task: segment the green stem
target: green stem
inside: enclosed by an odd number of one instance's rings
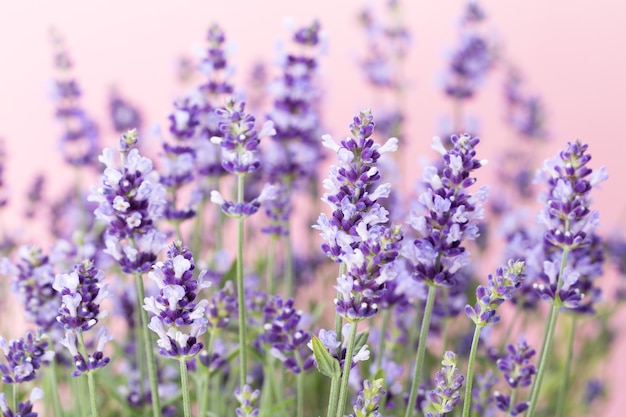
[[[90,401],[91,413],[91,417],[98,417],[99,415],[96,399],[95,384],[93,372],[92,370],[88,370],[86,373],[88,381],[88,386]],[[79,349],[85,360],[88,360],[88,355],[86,347],[84,340],[84,336],[82,332],[77,333],[79,345]]]
[[[339,376],[335,376],[337,377],[332,377],[329,398],[329,404],[327,412],[327,417],[334,417],[337,408],[339,389]]]
[[[568,343],[566,360],[559,392],[555,417],[562,417],[564,413],[566,399],[569,383],[569,378],[571,369],[573,354],[573,350],[575,335],[575,331],[577,319],[576,314],[572,318],[572,322],[569,331]]]
[[[271,236],[270,241],[269,252],[267,260],[266,277],[266,287],[270,296],[276,293],[275,284],[274,269],[276,253],[276,246],[277,236]]]
[[[290,230],[285,238],[286,247],[285,262],[285,270],[284,279],[286,286],[286,292],[287,298],[293,298],[295,295],[295,284],[294,280],[293,259],[293,247],[291,239],[291,233]]]
[[[347,344],[344,364],[342,372],[338,406],[336,414],[337,417],[343,417],[348,395],[348,384],[349,376],[352,365],[352,361],[356,339],[357,331],[357,322],[351,322],[350,327],[350,332]]]
[[[295,355],[298,366],[301,370],[296,376],[296,389],[297,387],[296,396],[296,417],[304,417],[304,384],[303,364],[302,360],[298,351],[296,349]]]
[[[184,417],[191,417],[191,412],[190,397],[188,377],[188,372],[185,357],[180,357],[179,360],[181,380],[181,387],[183,399],[183,405]]]
[[[341,342],[343,324],[341,315],[339,315],[336,311],[335,316],[335,331],[337,338],[337,342]],[[346,270],[346,265],[342,262],[339,267],[339,277],[340,277],[345,274]],[[336,296],[341,297],[341,293]]]
[[[468,368],[467,372],[466,385],[462,417],[469,417],[471,409],[471,397],[472,393],[473,373],[476,355],[478,344],[480,337],[481,326],[476,325],[474,333],[471,347],[470,354],[468,361]]]
[[[382,311],[382,319],[377,351],[378,355],[376,359],[376,372],[381,368],[382,360],[384,353],[384,348],[386,337],[386,331],[389,326],[390,319],[391,317],[389,308]]]
[[[71,386],[72,396],[74,400],[74,407],[73,414],[79,416],[77,417],[82,417],[87,415],[84,409],[84,405],[83,401],[84,397],[83,386],[79,381],[79,379],[72,377],[71,382]]]
[[[53,415],[55,417],[63,417],[63,411],[61,406],[57,381],[57,374],[56,357],[50,362],[50,372],[47,373],[49,383],[50,391],[49,395],[52,399]]]
[[[429,288],[428,295],[421,327],[417,353],[416,352],[415,366],[407,408],[405,413],[405,417],[409,417],[413,415],[420,380],[423,368],[427,340],[435,297],[436,290],[436,286],[430,284]]]
[[[147,311],[143,309],[143,301],[145,297],[145,290],[142,275],[139,273],[135,273],[135,284],[136,284],[138,300],[141,300],[140,304],[136,307],[139,309],[141,321],[140,325],[142,330],[143,342],[145,350],[149,381],[150,381],[153,417],[161,417],[162,415],[158,387],[158,381],[156,371],[156,366],[153,349],[151,341],[150,330],[148,327],[148,316]]]
[[[529,407],[525,415],[527,417],[533,417],[540,391],[548,360],[548,356],[551,351],[554,333],[555,331],[558,318],[559,309],[560,307],[555,299],[550,309],[547,320],[548,324],[546,328],[536,376],[531,392],[529,404]],[[558,291],[561,286],[561,278],[566,265],[569,252],[569,248],[565,247],[563,251],[557,285],[557,293],[556,297],[558,297]]]
[[[240,359],[240,388],[246,384],[247,370],[247,354],[246,331],[246,315],[244,291],[243,262],[244,226],[244,218],[239,216],[237,223],[237,254],[236,275],[238,295],[239,331],[238,333],[240,349],[239,353]],[[238,175],[237,194],[237,203],[240,204],[243,202],[244,183],[244,175]]]
[[[13,383],[12,386],[12,408],[17,414],[18,406],[18,385],[17,383]]]
[[[211,360],[213,352],[216,336],[215,332],[210,332],[210,338],[207,351],[209,364],[208,364],[206,373],[203,377],[203,381],[201,385],[202,389],[200,393],[200,416],[202,417],[206,416],[208,405],[208,398],[209,390],[211,382],[211,375],[210,371],[211,367]]]

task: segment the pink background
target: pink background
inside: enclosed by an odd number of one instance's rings
[[[47,82],[54,76],[48,30],[52,24],[64,35],[75,65],[75,75],[84,93],[82,104],[99,122],[105,144],[114,144],[117,138],[110,127],[107,108],[108,88],[115,83],[126,98],[142,107],[146,124],[158,123],[164,128],[173,100],[185,91],[175,78],[176,59],[182,54],[189,55],[192,44],[202,45],[210,22],[219,22],[234,47],[229,59],[236,67],[236,85],[243,86],[254,60],[274,61],[276,40],[287,41],[289,34],[282,21],[289,15],[298,26],[319,18],[330,43],[321,64],[324,88],[324,124],[335,138],[348,134],[349,119],[361,108],[377,106],[355,61],[364,54],[363,34],[354,22],[363,1],[156,1],[111,1],[101,2],[57,1],[53,2],[17,1],[0,4],[0,136],[5,138],[8,157],[5,180],[14,197],[9,210],[14,213],[22,210],[24,190],[37,172],[43,171],[59,181],[49,185],[51,190],[63,189],[63,169],[56,142],[61,129],[53,117],[54,109],[47,92]],[[624,161],[626,106],[626,8],[621,1],[552,0],[502,1],[482,1],[488,17],[487,24],[504,45],[504,53],[524,71],[528,85],[543,97],[548,109],[548,125],[552,138],[540,159],[551,156],[567,142],[578,138],[590,145],[593,169],[606,165],[611,178],[595,196],[596,207],[601,210],[602,232],[624,227],[626,195],[623,191],[626,168]],[[403,2],[404,18],[414,41],[405,69],[411,82],[408,97],[408,138],[411,143],[403,152],[407,188],[420,176],[419,158],[433,156],[428,149],[442,115],[450,114],[450,106],[437,86],[437,78],[445,64],[445,51],[456,43],[457,33],[455,24],[464,3],[460,0]],[[494,162],[511,135],[503,127],[499,74],[490,79],[467,110],[481,120],[482,156]],[[626,340],[621,336],[609,366],[614,396],[602,415],[619,417],[626,406],[626,397],[618,395],[626,382]],[[493,173],[496,163],[485,167],[486,182]]]

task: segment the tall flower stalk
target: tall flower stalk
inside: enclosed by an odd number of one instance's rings
[[[147,312],[142,308],[145,295],[145,289],[142,275],[151,269],[165,243],[165,236],[156,229],[156,221],[162,217],[166,202],[165,197],[166,191],[160,183],[158,173],[153,170],[153,165],[150,159],[141,156],[135,146],[137,142],[137,132],[132,130],[121,136],[119,143],[120,167],[115,162],[114,150],[105,148],[99,159],[106,167],[100,181],[100,186],[92,189],[89,199],[99,204],[94,213],[97,218],[106,224],[106,230],[104,234],[105,251],[115,259],[125,273],[134,274],[137,297],[137,308],[139,312],[141,323],[138,329],[138,339],[144,338],[141,343],[145,348],[148,376],[150,383],[153,417],[160,417],[162,412],[159,397],[155,358],[149,330]]]
[[[530,417],[534,415],[547,365],[548,355],[552,348],[553,338],[557,323],[559,311],[562,307],[573,308],[580,306],[583,296],[579,287],[580,273],[568,265],[568,257],[572,251],[588,246],[591,242],[593,231],[599,220],[598,212],[590,209],[590,192],[593,186],[607,178],[604,168],[594,172],[586,166],[592,157],[586,153],[588,145],[578,142],[569,142],[565,150],[561,151],[555,159],[546,161],[541,173],[549,188],[546,198],[544,210],[539,213],[539,222],[545,227],[544,246],[550,260],[544,261],[544,273],[548,284],[537,283],[533,286],[542,299],[552,303],[549,312],[535,381],[532,388],[529,407],[526,416]]]
[[[261,138],[275,134],[272,122],[267,121],[260,132],[255,131],[255,117],[245,112],[245,103],[231,98],[226,101],[225,107],[215,110],[220,119],[218,126],[221,136],[215,136],[211,138],[212,142],[219,144],[222,149],[222,168],[236,176],[237,182],[235,202],[226,200],[217,190],[211,191],[211,201],[219,205],[223,213],[237,219],[237,251],[236,278],[238,295],[239,329],[240,385],[241,389],[246,385],[247,361],[246,314],[244,291],[244,253],[243,249],[244,239],[244,220],[258,211],[263,201],[275,198],[275,188],[266,185],[258,197],[249,202],[244,201],[244,186],[245,176],[259,169],[260,163],[257,153],[257,148]]]
[[[410,417],[414,411],[419,383],[422,376],[425,352],[437,287],[449,288],[456,285],[455,273],[461,268],[469,264],[469,256],[463,245],[463,241],[472,240],[479,236],[478,221],[482,219],[484,210],[481,203],[486,199],[486,189],[482,188],[478,193],[470,194],[467,190],[477,179],[471,176],[473,171],[486,163],[475,158],[475,146],[479,143],[479,139],[463,133],[460,137],[455,135],[451,137],[452,149],[447,151],[437,137],[432,147],[443,156],[443,165],[439,169],[434,166],[427,167],[423,175],[426,189],[419,197],[419,202],[429,214],[424,216],[412,211],[409,222],[418,236],[415,240],[406,244],[403,248],[404,255],[413,266],[413,279],[428,285],[428,293],[422,321],[413,377],[405,417]]]
[[[388,211],[378,202],[378,198],[386,198],[392,189],[389,184],[375,185],[381,179],[376,163],[383,153],[396,151],[397,147],[397,138],[391,138],[383,146],[375,144],[371,136],[374,130],[373,117],[368,109],[354,117],[350,129],[353,137],[348,137],[338,144],[328,135],[323,135],[323,144],[337,153],[339,164],[331,167],[329,178],[324,181],[324,186],[328,191],[322,199],[334,209],[331,218],[322,213],[313,227],[319,230],[324,241],[322,248],[326,255],[342,265],[336,287],[339,296],[334,300],[337,317],[347,321],[351,325],[340,383],[337,390],[337,381],[333,381],[332,392],[329,404],[328,415],[343,416],[348,394],[348,381],[357,332],[357,324],[361,321],[372,317],[379,311],[379,304],[386,289],[386,281],[396,278],[391,265],[398,255],[403,236],[399,227],[389,225]],[[335,400],[338,408],[334,412]]]

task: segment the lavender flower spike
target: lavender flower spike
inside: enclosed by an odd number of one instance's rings
[[[145,297],[143,308],[153,315],[148,327],[159,336],[157,343],[160,349],[159,353],[163,356],[176,358],[193,357],[203,348],[203,344],[199,341],[199,337],[206,332],[208,320],[205,316],[208,305],[208,301],[204,299],[198,302],[196,300],[198,291],[210,287],[211,283],[206,277],[206,271],[202,271],[198,278],[194,278],[194,259],[189,249],[177,240],[169,249],[166,262],[157,262],[148,276],[158,285],[160,292],[157,297]]]
[[[353,406],[354,413],[349,415],[349,417],[380,417],[381,415],[378,411],[380,399],[387,394],[383,387],[383,379],[377,379],[372,382],[366,379],[363,383],[363,390],[359,392],[356,400]]]
[[[36,387],[32,389],[32,390],[28,400],[24,402],[19,402],[16,410],[12,410],[7,403],[6,397],[4,393],[0,392],[0,410],[2,413],[2,417],[37,417],[39,413],[33,412],[33,403],[40,400],[44,397],[44,393],[42,389]]]
[[[425,411],[424,417],[443,417],[461,403],[460,391],[463,385],[464,379],[456,366],[457,362],[456,355],[450,351],[446,351],[442,363],[443,366],[440,371],[436,373],[435,378],[436,388],[427,392],[425,403],[421,406]]]
[[[20,383],[35,380],[37,372],[42,365],[48,365],[54,357],[54,350],[45,350],[48,346],[47,336],[36,333],[28,332],[25,338],[16,339],[9,341],[0,336],[0,348],[3,352],[7,363],[0,363],[0,372],[2,375],[2,383],[7,384]]]
[[[259,409],[254,408],[254,404],[261,394],[259,389],[253,391],[250,386],[246,384],[241,389],[241,391],[238,387],[235,391],[235,396],[240,404],[240,407],[236,408],[236,413],[237,417],[257,417],[259,414]]]

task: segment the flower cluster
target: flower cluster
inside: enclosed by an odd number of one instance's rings
[[[510,300],[513,292],[520,287],[525,276],[525,265],[523,262],[510,260],[506,268],[500,267],[496,269],[495,276],[491,274],[488,277],[488,287],[479,285],[476,290],[476,303],[474,307],[466,304],[465,311],[468,317],[473,320],[476,326],[483,327],[488,325],[492,325],[498,322],[500,318],[496,313],[496,308],[506,300]]]
[[[299,351],[310,339],[310,334],[301,328],[302,311],[294,309],[294,300],[290,298],[284,302],[279,295],[276,295],[273,300],[268,300],[264,308],[265,323],[263,327],[263,331],[258,338],[260,343],[265,346],[270,347],[270,354],[277,358],[282,362],[284,366],[296,375],[312,365],[310,362],[303,368]]]
[[[257,417],[259,414],[259,410],[253,407],[260,395],[260,390],[253,390],[249,385],[245,384],[242,388],[236,388],[235,392],[235,396],[240,405],[236,410],[237,417]]]
[[[511,344],[507,345],[507,354],[497,361],[498,368],[504,373],[504,378],[507,383],[513,390],[530,386],[532,378],[536,373],[535,366],[529,363],[530,358],[535,355],[535,351],[522,339],[515,345]],[[524,412],[528,407],[528,402],[522,401],[512,404],[513,399],[511,395],[506,395],[498,391],[494,392],[495,403],[498,409],[507,412],[513,417]]]
[[[397,258],[403,236],[399,226],[388,226],[388,211],[378,202],[378,198],[386,198],[390,193],[390,184],[384,184],[374,187],[380,176],[376,163],[383,153],[396,151],[397,147],[397,138],[390,138],[384,146],[376,145],[371,137],[374,130],[373,117],[369,110],[365,110],[355,117],[350,127],[353,137],[348,137],[338,144],[328,135],[323,135],[323,144],[337,153],[339,164],[331,167],[329,178],[324,181],[324,186],[328,191],[322,199],[334,209],[330,219],[323,212],[313,227],[319,230],[324,242],[322,248],[326,255],[337,262],[344,262],[346,266],[346,273],[339,277],[336,288],[341,296],[335,300],[337,312],[351,321],[357,321],[374,316],[379,310],[378,304],[385,291],[385,282],[395,277],[392,266],[393,261]]]
[[[124,272],[145,272],[150,269],[163,245],[165,236],[156,230],[155,223],[162,216],[165,205],[165,190],[159,182],[158,172],[154,171],[152,161],[140,155],[138,150],[134,147],[137,141],[137,134],[134,129],[121,136],[120,143],[121,167],[116,167],[114,151],[109,148],[105,148],[99,159],[106,167],[100,179],[100,186],[92,189],[88,199],[99,204],[94,212],[97,219],[103,221],[107,227],[104,238],[107,252],[120,264]]]
[[[341,370],[342,368],[343,370],[347,352],[346,346],[350,329],[353,324],[351,323],[347,323],[342,328],[342,337],[343,343],[337,340],[337,334],[332,330],[319,329],[318,338],[324,347],[331,356],[338,361]],[[360,344],[358,341],[355,347],[355,352],[352,357],[351,368],[353,368],[360,362],[369,360],[370,356],[370,352],[367,344],[365,344],[365,340],[362,340]],[[312,341],[308,341],[307,345],[311,351],[314,351]],[[316,359],[314,359],[314,365],[317,366],[319,365]]]
[[[381,415],[378,411],[379,405],[381,398],[385,396],[386,392],[383,388],[384,379],[377,379],[372,382],[369,380],[363,380],[363,388],[359,393],[353,405],[354,413],[350,414],[349,417],[378,417]]]
[[[81,95],[81,91],[76,80],[71,77],[70,72],[73,65],[62,39],[58,33],[52,32],[52,39],[55,49],[54,63],[59,72],[59,78],[53,82],[53,90],[52,95],[57,107],[56,116],[60,121],[65,130],[61,138],[61,147],[66,163],[76,166],[82,166],[89,165],[95,162],[96,157],[99,146],[99,131],[96,124],[83,108],[79,104],[79,99]]]
[[[144,309],[153,315],[148,327],[159,336],[156,344],[160,347],[159,352],[162,356],[178,358],[195,356],[203,346],[198,337],[206,332],[208,320],[205,316],[208,300],[196,300],[199,291],[212,285],[205,277],[206,273],[202,271],[198,277],[194,277],[195,266],[192,254],[181,242],[177,241],[173,243],[168,252],[166,261],[156,263],[149,276],[157,285],[159,289],[159,295],[155,297],[145,297],[144,302]]]
[[[20,383],[35,380],[37,371],[44,365],[48,365],[54,356],[54,350],[46,350],[49,344],[47,337],[39,333],[35,334],[28,332],[25,338],[15,339],[8,341],[0,335],[0,348],[3,352],[5,357],[6,363],[0,363],[0,372],[2,375],[2,383],[7,384]]]
[[[39,414],[33,411],[33,406],[36,401],[41,400],[44,396],[44,392],[39,388],[33,388],[30,395],[28,400],[24,402],[18,402],[16,410],[12,410],[7,403],[6,397],[4,393],[0,392],[0,410],[2,413],[2,417],[37,417]]]
[[[267,121],[260,132],[255,131],[255,117],[245,112],[245,103],[232,98],[227,100],[225,107],[215,110],[220,118],[218,125],[221,135],[212,137],[210,141],[221,145],[222,151],[222,166],[225,170],[238,176],[243,176],[257,170],[260,166],[257,149],[262,137],[275,135],[275,131],[271,121]],[[211,201],[220,206],[222,211],[229,216],[246,217],[255,214],[263,202],[274,198],[276,193],[275,187],[266,184],[258,197],[248,202],[239,201],[235,202],[226,200],[217,190],[211,191]]]
[[[425,417],[443,417],[461,403],[460,391],[463,385],[464,377],[459,371],[456,365],[457,361],[456,355],[450,351],[446,351],[442,363],[443,367],[435,374],[435,382],[436,386],[433,390],[429,390],[426,394],[425,404],[422,404]]]
[[[115,88],[111,90],[109,100],[109,112],[115,132],[121,135],[125,132],[132,129],[136,129],[140,131],[142,126],[142,116],[139,110],[133,105],[121,96]]]
[[[514,69],[510,69],[504,85],[504,90],[507,107],[506,118],[511,127],[523,137],[532,140],[543,140],[547,135],[545,127],[545,109],[540,97],[532,95],[527,97],[521,90],[522,79],[518,70]]]
[[[56,316],[60,302],[60,298],[53,288],[55,273],[49,258],[41,249],[35,246],[24,245],[19,248],[18,255],[18,261],[15,265],[6,264],[7,273],[14,275],[12,286],[14,292],[24,305],[27,320],[34,323],[45,332],[49,331],[56,323]]]
[[[420,216],[415,210],[411,213],[409,223],[417,234],[417,238],[403,247],[404,255],[414,266],[414,279],[427,284],[448,287],[456,285],[455,272],[469,264],[469,257],[462,243],[466,240],[475,240],[479,234],[478,222],[483,218],[484,210],[482,203],[486,198],[486,188],[481,188],[478,193],[471,194],[466,191],[477,179],[471,176],[472,172],[486,163],[475,158],[476,153],[475,148],[480,140],[464,133],[460,136],[452,135],[451,140],[453,148],[447,152],[439,139],[435,137],[433,148],[443,156],[443,167],[439,169],[431,165],[424,170],[423,178],[427,188],[419,197],[419,202],[429,214]]]

